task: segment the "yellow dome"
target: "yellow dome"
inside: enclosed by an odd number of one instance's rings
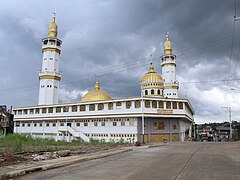
[[[94,89],[90,91],[82,97],[81,102],[89,102],[96,101],[111,100],[112,98],[109,94],[102,90],[100,88],[99,82],[96,82],[95,89]]]
[[[154,71],[154,66],[153,68],[152,62],[150,65],[149,72],[143,75],[143,77],[141,79],[142,83],[143,81],[147,82],[145,81],[150,82],[156,82],[163,81],[163,80],[162,76],[158,73]]]
[[[48,37],[52,38],[56,38],[58,33],[58,27],[56,23],[55,22],[55,12],[52,19],[52,21],[49,25],[49,28]]]
[[[172,53],[172,45],[170,39],[169,41],[169,36],[167,32],[166,37],[166,39],[164,43],[164,54],[167,55],[171,55]]]

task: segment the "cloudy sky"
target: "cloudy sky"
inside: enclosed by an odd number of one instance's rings
[[[101,87],[113,97],[135,96],[140,94],[139,82],[141,77],[149,69],[149,54],[153,53],[153,63],[157,71],[161,73],[159,57],[163,54],[163,44],[166,32],[168,31],[173,45],[173,53],[177,55],[177,77],[180,82],[180,96],[189,99],[196,112],[195,121],[199,123],[228,121],[226,110],[222,109],[223,106],[232,106],[232,119],[240,121],[240,66],[240,21],[233,22],[233,15],[240,15],[240,0],[235,0],[236,6],[236,12],[234,6],[234,0],[180,0],[73,0],[69,1],[63,0],[43,0],[39,1],[25,0],[1,0],[0,11],[0,104],[5,104],[9,106],[15,106],[36,105],[38,100],[38,72],[41,67],[42,56],[41,51],[41,39],[47,36],[48,26],[52,17],[52,12],[56,10],[57,14],[56,20],[59,27],[59,38],[63,41],[61,59],[61,65],[62,75],[60,97],[60,102],[73,101],[79,101],[85,92],[93,88],[96,78],[100,81]]]

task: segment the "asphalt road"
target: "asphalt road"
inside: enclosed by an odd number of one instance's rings
[[[184,143],[180,143],[168,144],[157,147],[145,148],[141,147],[135,150],[101,159],[94,160],[60,168],[46,171],[33,173],[25,176],[19,177],[16,179],[21,179],[28,180],[26,179],[43,180],[47,179],[54,180],[58,180],[65,179],[69,180],[76,179],[89,179],[106,180],[110,179],[114,180],[135,179],[145,179],[168,180],[172,179],[187,180],[204,180],[223,179],[232,180],[230,179],[239,180],[240,178],[240,143],[195,143],[188,142]]]

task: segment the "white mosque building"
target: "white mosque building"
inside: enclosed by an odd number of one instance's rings
[[[141,91],[141,95],[133,97],[119,98],[113,98],[106,92],[100,88],[99,82],[96,82],[95,87],[85,95],[78,102],[58,103],[59,85],[61,78],[61,74],[59,68],[61,48],[62,41],[57,38],[58,30],[54,15],[49,27],[48,37],[42,39],[42,50],[43,56],[42,63],[42,67],[39,73],[39,102],[37,106],[17,107],[14,108],[14,132],[42,138],[52,138],[56,140],[60,140],[69,141],[76,140],[88,142],[92,139],[104,141],[127,141],[132,143],[137,141],[142,142],[165,142],[186,141],[191,134],[191,126],[194,120],[194,111],[188,99],[178,97],[179,82],[176,77],[176,55],[172,54],[172,46],[167,33],[164,45],[164,54],[160,58],[162,70],[162,76],[154,70],[152,63],[150,65],[149,71],[142,76],[140,85]]]

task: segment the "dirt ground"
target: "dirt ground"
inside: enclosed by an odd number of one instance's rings
[[[14,153],[16,154],[9,152],[0,152],[0,167],[11,165],[13,165],[23,163],[27,163],[33,161],[33,156],[37,155],[41,155],[46,153],[48,152],[44,152],[32,153],[31,152],[25,153]],[[97,145],[82,146],[81,148],[71,147],[66,148],[62,147],[60,149],[64,150],[71,149],[69,155],[83,154],[87,154],[92,153],[103,151],[115,148],[130,146],[129,144],[118,144],[114,145],[107,145],[95,146]]]

